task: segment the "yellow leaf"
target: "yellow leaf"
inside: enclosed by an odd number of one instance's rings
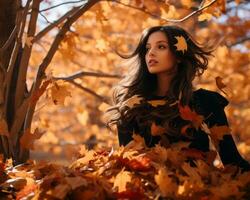
[[[89,118],[89,114],[86,110],[81,113],[77,113],[77,118],[80,123],[84,126],[86,126]]]
[[[59,85],[56,83],[54,84],[53,85],[51,89],[51,96],[54,103],[55,104],[57,104],[64,105],[65,99],[68,96],[72,97],[71,96],[71,92],[69,90],[68,86],[64,85]]]
[[[165,100],[148,100],[150,101],[146,101],[154,107],[165,105],[167,101]]]
[[[96,43],[95,47],[101,51],[102,52],[103,52],[107,49],[108,45],[108,44],[105,40],[101,39],[98,39],[96,42]]]
[[[183,51],[183,54],[186,50],[187,52],[187,44],[185,38],[182,36],[175,36],[176,40],[177,38],[177,43],[174,45],[177,47],[177,51]]]
[[[190,8],[193,6],[193,1],[191,0],[181,0],[182,5],[183,5],[189,9]]]
[[[116,176],[114,180],[114,183],[113,188],[118,187],[118,192],[126,191],[126,187],[127,183],[131,182],[132,176],[131,178],[131,173],[127,171],[124,171],[124,167]]]
[[[139,96],[139,95],[135,95],[125,101],[123,104],[124,104],[130,108],[133,108],[135,106],[133,105],[140,104],[140,101],[144,98]]]
[[[202,13],[202,14],[198,16],[198,21],[203,21],[207,20],[207,21],[211,19],[212,18],[212,14],[208,13]]]
[[[104,102],[103,102],[99,105],[98,109],[103,112],[105,112],[110,106],[110,105]]]
[[[201,177],[198,173],[196,168],[192,167],[186,162],[184,162],[182,166],[182,168],[187,174],[190,178],[192,182],[193,182],[201,186],[203,185],[203,183]]]
[[[3,135],[9,137],[8,125],[7,124],[5,120],[4,119],[0,119],[0,135]]]
[[[76,167],[87,165],[89,162],[90,161],[94,159],[95,159],[96,152],[93,150],[88,150],[90,151],[86,151],[85,156],[77,160],[71,164],[70,168],[78,168]]]
[[[178,185],[168,176],[169,174],[166,169],[167,168],[161,168],[158,170],[158,174],[154,175],[155,181],[159,187],[161,193],[163,197],[172,196],[176,196],[176,194],[178,190]]]

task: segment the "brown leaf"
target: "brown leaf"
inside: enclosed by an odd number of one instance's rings
[[[182,118],[182,119],[191,121],[195,128],[197,129],[201,126],[204,119],[204,117],[203,116],[198,114],[194,111],[191,110],[189,106],[185,105],[184,108],[179,102],[178,106],[180,114],[180,115]]]
[[[161,135],[165,133],[166,133],[166,128],[159,125],[156,125],[155,122],[152,122],[151,127],[151,134],[154,136]]]
[[[221,90],[224,94],[228,95],[227,94],[223,89],[224,88],[226,88],[226,86],[222,81],[223,79],[219,76],[218,76],[214,79],[216,80],[216,84],[219,90]]]
[[[231,133],[231,129],[226,125],[220,126],[214,125],[214,126],[210,128],[211,136],[211,138],[215,140],[215,141],[219,140],[223,140],[223,136],[226,135],[230,135]]]

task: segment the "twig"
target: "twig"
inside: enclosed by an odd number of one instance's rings
[[[62,3],[52,6],[48,8],[46,8],[42,10],[38,11],[41,12],[42,12],[50,10],[60,6],[68,4],[77,3],[83,2],[83,0],[80,0],[76,1],[71,1]],[[85,1],[86,3],[86,0]]]
[[[7,51],[6,50],[14,39],[16,35],[17,31],[17,26],[15,26],[10,35],[8,39],[5,43],[0,49],[0,53],[5,52],[3,51]]]
[[[238,44],[240,44],[246,41],[249,41],[250,39],[250,37],[244,37],[242,38],[241,38],[235,42],[230,44],[226,44],[227,47],[230,48]]]
[[[74,85],[82,90],[83,90],[92,95],[98,99],[102,102],[104,102],[108,104],[110,104],[110,103],[107,98],[101,96],[88,88],[87,88],[83,86],[78,83],[77,83],[73,80],[70,80],[66,81]]]
[[[102,73],[91,72],[87,72],[81,71],[79,72],[78,72],[70,76],[64,77],[53,77],[53,79],[58,80],[63,80],[68,81],[83,77],[84,76],[92,76],[96,77],[109,78],[121,78],[121,76],[119,75],[114,74],[116,75],[114,75]]]
[[[107,0],[110,1],[115,2],[117,3],[125,6],[128,7],[141,11],[153,17],[155,17],[164,21],[169,22],[177,23],[182,22],[186,20],[194,15],[199,13],[203,10],[215,3],[218,0],[214,0],[207,4],[206,6],[202,7],[198,6],[200,7],[196,10],[192,12],[186,16],[180,19],[169,19],[163,18],[158,15],[153,14],[150,12],[143,10],[145,9],[140,8],[127,4],[121,2],[117,0]]]
[[[81,6],[77,7],[76,7],[72,9],[65,14],[56,21],[53,23],[49,25],[37,34],[33,39],[33,41],[34,43],[41,39],[44,35],[50,31],[55,27],[56,27],[71,15],[77,11]]]

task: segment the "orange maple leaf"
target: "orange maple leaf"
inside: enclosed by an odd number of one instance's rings
[[[178,42],[174,45],[177,47],[177,51],[183,51],[183,54],[186,50],[187,52],[187,44],[185,38],[182,36],[175,36],[175,37],[177,41]]]
[[[154,136],[159,135],[163,135],[161,134],[166,133],[166,128],[155,124],[155,122],[153,122],[151,126],[151,134]]]
[[[223,140],[223,136],[226,135],[230,135],[231,129],[226,125],[220,126],[214,125],[214,126],[210,128],[211,135],[211,139],[212,138],[215,140]]]
[[[194,111],[191,110],[189,106],[185,105],[184,108],[179,102],[178,106],[181,118],[185,120],[187,120],[191,121],[195,128],[198,129],[198,127],[200,127],[204,119],[204,117],[203,116],[198,114]]]

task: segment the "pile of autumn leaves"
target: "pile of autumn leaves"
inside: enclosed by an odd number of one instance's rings
[[[79,152],[78,159],[69,166],[62,166],[45,162],[40,162],[30,161],[25,164],[13,167],[10,159],[6,163],[0,162],[0,196],[6,199],[96,199],[100,200],[103,199],[199,199],[203,200],[210,199],[247,199],[250,195],[250,172],[241,173],[237,167],[227,166],[224,168],[217,168],[207,163],[205,159],[209,158],[209,155],[203,157],[196,151],[186,150],[189,143],[185,142],[175,143],[169,148],[165,148],[158,145],[152,148],[148,148],[145,144],[143,138],[134,134],[133,139],[127,146],[116,149],[88,150],[83,145]],[[194,157],[197,167],[192,167],[187,160]]]

